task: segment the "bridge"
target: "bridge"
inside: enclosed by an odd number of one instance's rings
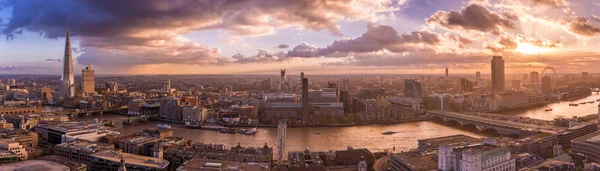
[[[595,94],[600,94],[600,88],[592,88],[591,91],[597,93]]]
[[[127,109],[127,106],[118,106],[110,108],[94,109],[83,109],[72,111],[50,112],[53,114],[58,115],[66,115],[70,117],[70,118],[85,114],[86,115],[98,114],[102,115],[105,112],[110,112],[117,113],[121,110],[123,109]]]
[[[523,136],[532,135],[544,132],[547,133],[553,133],[557,132],[558,128],[552,125],[552,121],[547,121],[523,117],[509,116],[486,113],[461,113],[437,110],[428,111],[428,115],[432,118],[438,118],[446,122],[454,121],[460,124],[460,126],[470,125],[474,125],[479,131],[483,131],[491,129],[503,135],[516,135]]]

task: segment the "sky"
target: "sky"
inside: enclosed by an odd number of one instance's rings
[[[453,73],[490,73],[490,61],[493,56],[503,56],[507,73],[526,73],[552,67],[559,73],[595,72],[600,60],[600,0],[152,0],[0,0],[0,47],[0,74],[60,74],[64,52],[65,31],[70,30],[76,71],[92,64],[97,74],[277,74],[280,69],[287,69],[288,73],[327,74],[443,74],[446,67]]]

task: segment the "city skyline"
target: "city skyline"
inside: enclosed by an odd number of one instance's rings
[[[244,1],[238,2],[218,1],[164,1],[115,3],[103,1],[87,1],[83,2],[67,0],[61,2],[0,0],[0,37],[5,39],[0,46],[0,68],[0,74],[45,74],[61,72],[65,30],[71,30],[74,71],[82,70],[89,64],[93,65],[97,75],[130,74],[271,74],[284,67],[292,76],[304,71],[308,75],[361,74],[444,74],[444,69],[449,67],[453,74],[473,74],[477,71],[489,75],[490,58],[497,55],[502,56],[506,62],[506,74],[540,72],[546,67],[553,67],[560,73],[577,73],[593,70],[600,58],[595,48],[600,42],[600,1],[536,0],[491,0],[449,1],[433,0],[425,1],[407,0],[351,1],[347,3],[307,1]]]

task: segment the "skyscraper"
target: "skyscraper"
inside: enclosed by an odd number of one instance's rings
[[[421,84],[414,79],[405,79],[405,83],[404,81],[405,87],[405,97],[410,97],[419,99],[422,98],[422,93]]]
[[[165,85],[165,90],[167,91],[171,91],[172,87],[171,89],[171,82],[169,78],[167,82]]]
[[[535,71],[534,71],[530,73],[530,80],[532,83],[536,83],[539,82],[539,73]]]
[[[476,73],[476,80],[482,79],[481,78],[481,74],[478,70]]]
[[[281,69],[281,81],[282,83],[285,82],[286,78],[286,69]]]
[[[493,58],[491,61],[491,65],[492,85],[492,92],[495,93],[501,93],[505,91],[505,74],[504,61],[501,56],[493,56]]]
[[[473,82],[466,79],[467,78],[462,78],[461,81],[461,91],[462,93],[467,92],[472,92],[473,90],[474,84]]]
[[[83,69],[82,72],[82,88],[83,94],[89,95],[90,94],[94,94],[95,92],[94,87],[95,89],[95,75],[94,77],[95,72],[91,65],[89,65]]]
[[[302,83],[302,115],[303,117],[307,117],[309,112],[308,111],[308,101],[309,103],[308,94],[308,80],[307,78],[303,78]]]
[[[445,77],[448,78],[449,74],[448,69],[447,67],[445,70]]]
[[[302,81],[304,78],[304,72],[301,72],[300,75],[300,83],[302,83]]]
[[[72,54],[70,40],[70,35],[69,30],[67,30],[66,35],[65,49],[64,53],[63,66],[63,72],[61,77],[61,81],[59,85],[59,93],[62,98],[66,98],[75,96],[74,78],[74,71],[73,67]]]
[[[550,76],[543,76],[542,79],[541,83],[542,89],[542,93],[544,94],[548,94],[552,92],[552,81]]]

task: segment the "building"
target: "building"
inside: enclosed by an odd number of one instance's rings
[[[21,160],[27,160],[28,158],[28,152],[25,147],[18,142],[19,141],[14,141],[11,139],[0,139],[0,150],[4,150],[9,151],[17,155],[20,161]]]
[[[254,119],[258,119],[258,111],[257,107],[253,106],[245,105],[241,106],[237,105],[233,105],[230,109],[231,109],[231,114],[248,118]]]
[[[571,140],[594,132],[598,130],[598,124],[594,123],[583,123],[575,126],[570,127],[564,130],[557,133],[559,144],[565,148],[570,148],[571,146]]]
[[[572,140],[571,145],[572,152],[576,154],[576,153],[580,153],[585,155],[589,158],[588,159],[594,162],[600,162],[600,131],[596,131],[596,132],[591,133]]]
[[[115,147],[111,144],[107,144],[84,141],[80,140],[76,141],[55,145],[53,149],[54,155],[66,158],[70,160],[82,163],[87,164],[91,163],[93,159],[90,155],[100,151],[113,149]]]
[[[16,154],[10,151],[6,150],[0,150],[0,165],[2,165],[8,163],[17,162],[19,160],[19,156]]]
[[[493,58],[491,61],[491,66],[492,86],[492,92],[495,93],[500,93],[504,92],[505,88],[505,70],[504,61],[501,56],[493,56]]]
[[[439,137],[424,139],[419,139],[418,142],[418,149],[416,150],[423,151],[431,151],[436,150],[438,149],[440,145],[441,145],[464,146],[474,144],[478,144],[482,142],[482,140],[476,138],[461,134],[456,134],[458,135],[454,135]]]
[[[405,87],[405,97],[410,97],[419,99],[422,98],[422,93],[421,84],[414,79],[405,79],[404,83]]]
[[[301,116],[308,116],[309,111],[308,107],[309,108],[308,88],[308,78],[303,78],[302,83],[302,111]],[[283,70],[282,77],[284,77],[284,72]]]
[[[467,78],[462,78],[461,80],[461,84],[459,85],[461,85],[460,89],[461,87],[461,92],[472,92],[474,87],[474,83],[472,81],[465,79]]]
[[[95,72],[91,64],[90,64],[82,70],[82,93],[86,95],[95,94]]]
[[[225,170],[248,171],[269,171],[270,169],[268,163],[259,163],[249,162],[251,163],[245,162],[228,161],[220,160],[216,160],[200,158],[193,158],[193,159],[186,161],[183,165],[176,169],[178,171],[194,171],[217,170]]]
[[[71,171],[86,171],[88,166],[80,162],[75,161],[62,157],[54,155],[49,155],[51,156],[44,156],[39,159],[61,164],[66,166],[70,168]]]
[[[552,86],[552,81],[550,76],[544,76],[543,75],[541,84],[542,88],[542,93],[544,94],[548,94],[552,93],[553,85]]]
[[[136,99],[132,100],[127,104],[128,108],[128,112],[127,114],[131,116],[137,116],[141,115],[142,111],[141,113],[142,106],[144,106],[146,104],[144,100],[140,99]]]
[[[430,94],[426,99],[426,109],[431,110],[449,110],[451,106],[450,104],[450,100],[451,96],[446,94],[436,93],[432,94]]]
[[[59,85],[59,97],[62,98],[69,98],[74,97],[75,93],[75,89],[74,84],[75,83],[74,76],[72,53],[70,41],[70,35],[69,30],[67,30],[66,35],[65,49],[63,63],[63,71],[60,84]]]
[[[206,119],[208,116],[208,111],[206,108],[195,106],[184,106],[183,109],[183,122],[196,123],[203,123]]]
[[[356,165],[362,161],[366,162],[367,166],[368,166],[369,170],[371,170],[375,161],[375,158],[373,153],[367,149],[362,148],[360,149],[353,149],[353,148],[349,146],[347,150],[341,150],[335,151],[335,165],[340,166],[351,166]]]
[[[445,70],[445,77],[448,78],[449,76],[449,72],[447,67]]]
[[[71,168],[65,165],[50,161],[44,160],[29,160],[27,161],[19,162],[2,165],[0,166],[0,170],[5,171],[69,171],[72,169]]]
[[[390,166],[391,170],[396,171],[423,171],[438,170],[438,163],[433,159],[437,157],[435,153],[422,154],[411,152],[402,152],[404,153],[395,154],[391,156],[389,160],[390,162]]]
[[[539,73],[535,71],[534,71],[529,74],[530,78],[529,81],[533,83],[538,83],[539,81]]]
[[[438,164],[439,170],[447,171],[451,170],[472,171],[495,171],[499,170],[516,171],[515,159],[511,157],[511,151],[506,147],[500,147],[495,145],[485,144],[478,145],[460,146],[459,147],[448,145],[443,145],[439,147],[438,156]]]
[[[481,79],[481,74],[478,70],[476,73],[476,77],[475,75],[476,79],[477,80]]]
[[[352,100],[350,98],[349,92],[347,91],[340,91],[340,102],[342,102],[344,107],[344,113],[346,114],[350,114],[351,112],[351,104]]]
[[[161,101],[159,115],[161,119],[164,119],[174,121],[182,121],[183,117],[183,107],[181,103],[180,99],[174,98],[168,98],[170,99],[165,99]]]
[[[124,159],[124,164],[127,170],[135,170],[158,171],[166,171],[169,164],[167,160],[156,158],[126,153],[123,153],[112,150],[104,150],[90,155],[92,161],[88,164],[88,170],[93,171],[120,170],[119,169],[122,165],[121,159]]]

